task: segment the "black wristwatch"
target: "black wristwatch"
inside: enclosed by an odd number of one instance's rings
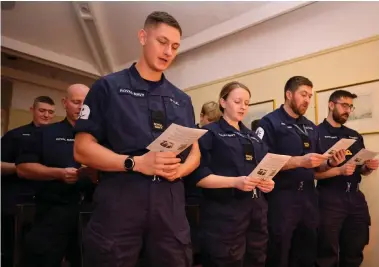
[[[124,167],[126,171],[133,171],[133,170],[135,166],[134,156],[130,156],[125,160],[124,165]]]
[[[337,166],[332,166],[330,162],[330,159],[327,160],[327,165],[332,168],[336,167]]]

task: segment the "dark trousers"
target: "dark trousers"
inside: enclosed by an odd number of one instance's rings
[[[24,253],[22,261],[22,266],[29,267],[60,267],[63,259],[66,258],[70,263],[72,267],[80,266],[80,253],[77,235],[77,226],[79,206],[77,204],[67,205],[55,205],[44,203],[36,203],[36,215],[35,222],[30,231],[25,237]]]
[[[200,209],[201,252],[202,258],[202,267],[236,267],[249,266],[260,267],[265,265],[268,238],[267,223],[267,200],[262,196],[256,200],[249,197],[242,199],[232,199],[220,202],[215,200],[205,199],[201,202]]]
[[[360,266],[363,260],[363,251],[369,240],[369,233],[370,217],[368,207],[364,196],[361,191],[345,192],[344,187],[340,190],[330,189],[320,189],[319,207],[320,209],[320,223],[317,262],[317,266],[322,267],[335,267],[339,266],[346,267],[356,267]]]
[[[135,267],[141,250],[143,246],[147,267],[190,267],[192,263],[190,231],[185,212],[184,186],[180,180],[172,183],[162,180],[158,182],[138,174],[130,174],[112,178],[103,179],[98,186],[94,194],[95,208],[84,234],[84,260],[85,266],[96,267]]]
[[[1,266],[7,267],[11,267],[13,266],[14,238],[14,215],[10,214],[2,214],[1,217]]]
[[[317,229],[319,221],[317,199],[317,193],[315,189],[309,189],[304,191],[288,190],[278,190],[270,193],[268,198],[269,206],[268,216],[269,244],[268,256],[266,266],[269,267],[284,267],[291,266],[308,267],[313,267],[316,261],[317,239]]]
[[[23,191],[16,187],[17,185],[11,185],[11,188],[4,186],[1,192],[1,257],[1,266],[8,267],[13,267],[14,262],[13,257],[14,257],[15,237],[15,219],[17,211],[16,204],[32,203],[34,202],[32,190],[28,190],[32,192]]]

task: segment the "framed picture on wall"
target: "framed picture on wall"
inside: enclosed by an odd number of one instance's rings
[[[334,88],[318,91],[315,94],[316,120],[316,124],[318,124],[326,118],[328,114],[328,101],[331,94],[337,90],[345,90],[357,95],[357,98],[353,102],[355,109],[350,115],[348,120],[345,124],[346,126],[355,130],[362,134],[379,133],[379,79],[371,81]]]
[[[263,117],[267,114],[271,112],[276,109],[276,104],[275,99],[259,102],[249,104],[249,107],[248,112],[245,117],[243,121],[244,125],[250,129],[251,127],[251,122],[255,120],[261,119]]]

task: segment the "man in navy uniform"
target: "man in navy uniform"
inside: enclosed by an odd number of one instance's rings
[[[129,68],[100,78],[92,87],[85,101],[80,118],[76,126],[75,157],[81,163],[101,171],[101,178],[94,195],[95,209],[88,224],[84,238],[85,262],[88,266],[135,266],[143,246],[148,266],[185,267],[191,266],[191,244],[189,227],[185,212],[185,199],[183,182],[180,178],[186,176],[198,166],[200,161],[200,153],[197,142],[179,158],[172,152],[157,153],[149,151],[145,148],[164,131],[172,123],[195,128],[194,112],[190,97],[169,82],[163,74],[175,57],[178,51],[182,32],[178,22],[170,15],[165,12],[153,12],[147,18],[143,28],[138,32],[139,41],[142,46],[142,54],[139,60]]]
[[[51,123],[55,113],[55,103],[49,96],[40,96],[35,98],[32,107],[30,108],[33,118],[32,122],[26,125],[8,131],[1,139],[1,207],[2,221],[2,266],[12,266],[13,251],[14,243],[13,239],[14,233],[14,217],[16,204],[34,201],[32,198],[34,196],[36,183],[32,181],[21,179],[17,176],[15,162],[21,151],[31,137],[33,133],[37,128]]]
[[[346,151],[346,163],[339,167],[331,169],[325,172],[315,174],[318,181],[317,186],[319,193],[320,226],[319,231],[318,245],[317,266],[322,267],[331,267],[335,266],[352,267],[356,267],[360,266],[363,260],[363,251],[369,240],[369,233],[370,217],[368,207],[364,195],[359,189],[359,185],[361,181],[361,175],[368,175],[378,168],[378,160],[374,159],[365,162],[365,164],[356,167],[354,163],[347,162],[362,149],[365,148],[363,138],[359,133],[354,130],[344,126],[354,108],[353,101],[357,96],[345,90],[337,90],[330,95],[329,102],[329,113],[327,118],[318,126],[320,137],[322,151],[326,151],[342,138],[353,139],[357,141]]]
[[[85,97],[89,90],[87,86],[80,84],[73,84],[67,90],[67,95],[62,101],[66,111],[66,117],[63,121],[46,126],[35,132],[27,147],[23,148],[22,152],[16,161],[18,176],[28,179],[39,181],[39,186],[35,196],[36,208],[36,214],[35,221],[30,231],[26,236],[23,266],[39,266],[59,267],[64,257],[74,266],[80,266],[77,236],[77,224],[79,205],[83,201],[81,191],[86,183],[78,182],[80,164],[74,161],[73,151],[74,135],[73,127],[77,120]]]
[[[296,76],[289,79],[284,87],[285,103],[280,108],[266,115],[260,120],[257,134],[268,146],[271,153],[288,155],[293,156],[275,178],[275,188],[268,196],[269,207],[268,212],[269,246],[267,262],[267,267],[303,266],[301,267],[314,266],[316,258],[318,217],[317,196],[314,181],[315,167],[319,171],[323,171],[339,164],[344,158],[344,151],[339,151],[329,160],[319,153],[319,139],[316,127],[310,120],[303,116],[308,108],[312,94],[313,83],[308,79],[301,76]]]

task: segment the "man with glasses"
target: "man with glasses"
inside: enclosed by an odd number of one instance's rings
[[[347,267],[359,267],[363,260],[363,250],[369,239],[369,233],[370,217],[368,207],[363,194],[359,189],[359,184],[361,181],[361,175],[367,175],[378,168],[378,160],[369,160],[362,166],[356,166],[352,163],[347,163],[350,159],[364,147],[363,137],[357,132],[343,125],[348,119],[351,113],[354,110],[353,101],[357,96],[345,90],[337,90],[330,95],[329,102],[329,113],[327,118],[318,126],[320,137],[321,148],[324,152],[338,141],[343,138],[355,139],[356,141],[346,152],[346,160],[338,167],[334,168],[322,173],[316,173],[316,179],[318,179],[319,199],[320,223],[318,245],[317,266],[322,267],[342,266]]]

